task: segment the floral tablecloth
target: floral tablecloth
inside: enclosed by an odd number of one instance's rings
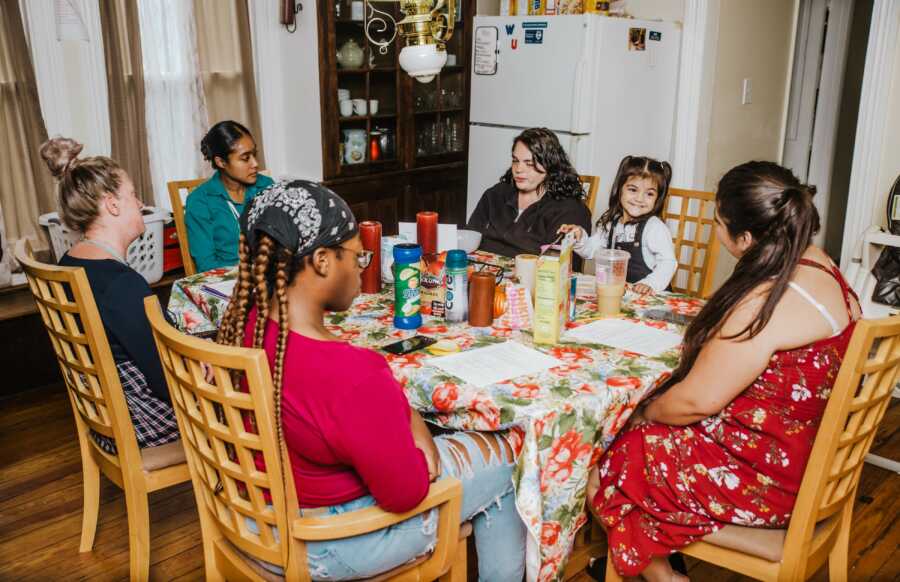
[[[514,479],[518,509],[530,532],[527,556],[528,579],[542,581],[560,578],[577,531],[587,520],[584,512],[588,471],[626,422],[635,406],[670,375],[680,355],[677,348],[654,358],[601,345],[563,342],[554,347],[534,346],[529,332],[492,328],[482,329],[430,319],[416,332],[393,329],[392,295],[389,288],[380,294],[359,296],[349,311],[327,315],[327,326],[337,335],[357,345],[376,348],[416,333],[452,340],[464,350],[510,340],[538,349],[565,363],[542,373],[476,388],[426,363],[430,355],[422,351],[400,356],[384,354],[405,390],[410,403],[431,421],[446,428],[488,431],[505,430],[519,457]],[[234,270],[219,269],[181,279],[175,283],[167,310],[180,328],[193,334],[213,330],[224,312],[228,300],[209,291],[209,285],[235,278]],[[694,315],[702,305],[702,301],[672,293],[643,298],[627,292],[621,316],[659,328],[681,331],[675,324],[640,319],[643,312],[652,308]],[[596,302],[589,297],[577,300],[575,327],[598,318]],[[480,255],[479,259],[509,267],[509,259]]]

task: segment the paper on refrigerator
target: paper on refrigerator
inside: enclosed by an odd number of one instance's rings
[[[576,341],[600,344],[649,356],[657,356],[681,344],[682,338],[679,334],[620,319],[604,319],[581,326],[566,333],[564,338]]]
[[[469,384],[482,388],[506,380],[537,373],[565,364],[562,361],[513,341],[508,341],[503,343],[449,355],[426,359],[425,363],[437,367]]]

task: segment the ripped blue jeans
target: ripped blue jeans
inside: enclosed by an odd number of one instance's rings
[[[495,433],[461,432],[434,437],[442,461],[442,476],[452,476],[461,480],[463,488],[461,521],[472,521],[478,559],[479,580],[486,582],[520,582],[524,574],[526,528],[517,512],[511,478],[515,463],[511,449],[503,436]],[[339,540],[307,543],[309,572],[314,580],[338,581],[372,577],[408,562],[430,551],[436,542],[437,510],[435,509],[379,531]],[[374,497],[366,496],[327,508],[329,515],[337,515],[376,505]],[[253,531],[258,531],[254,520],[248,518],[248,527]],[[280,574],[281,570],[270,564],[262,564],[268,569]]]

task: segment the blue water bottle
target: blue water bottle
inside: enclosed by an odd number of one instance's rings
[[[421,281],[420,262],[422,254],[419,244],[398,244],[393,247],[393,269],[395,289],[394,298],[394,326],[399,329],[418,329],[422,324],[422,317],[420,313],[420,285]]]
[[[462,250],[457,249],[448,251],[445,265],[446,273],[445,319],[449,322],[462,322],[467,320],[468,314],[468,283],[467,279],[468,259],[466,252]]]

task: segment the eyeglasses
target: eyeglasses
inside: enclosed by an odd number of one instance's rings
[[[373,251],[366,250],[358,251],[345,247],[341,245],[336,245],[335,248],[339,248],[346,251],[356,254],[357,264],[360,269],[364,269],[368,267],[373,257],[374,253]]]

